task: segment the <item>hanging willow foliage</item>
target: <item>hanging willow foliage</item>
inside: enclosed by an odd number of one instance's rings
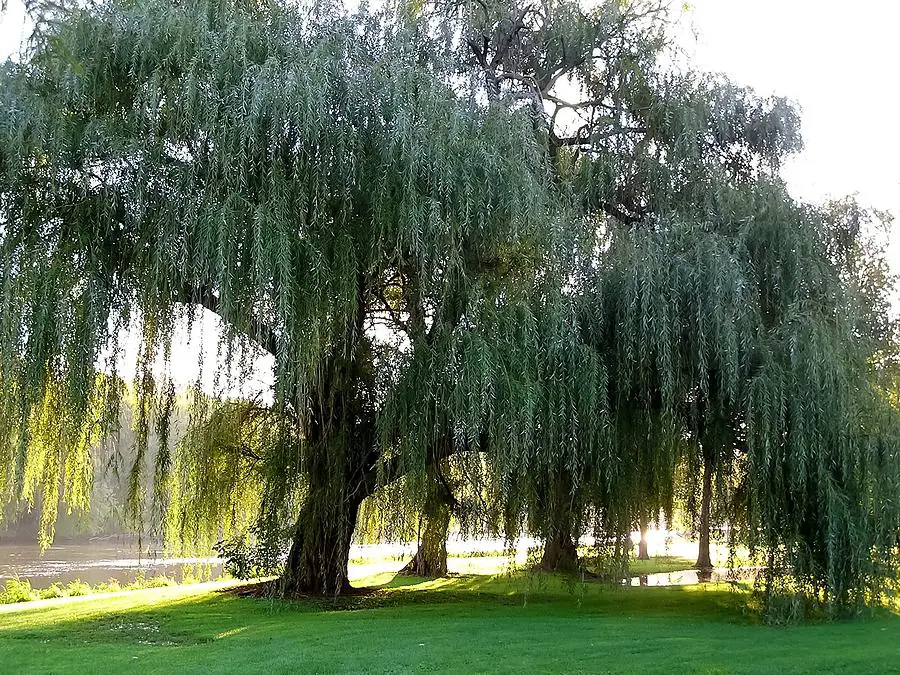
[[[776,613],[783,591],[823,603],[831,615],[866,604],[896,578],[897,488],[897,417],[886,413],[884,397],[874,388],[870,364],[881,336],[864,330],[870,308],[860,303],[827,250],[828,233],[821,213],[794,205],[780,186],[762,183],[719,192],[706,218],[668,224],[652,229],[630,228],[616,234],[591,291],[585,296],[591,339],[599,351],[612,356],[613,410],[631,415],[634,406],[657,411],[685,434],[698,427],[704,450],[721,472],[737,472],[740,487],[731,522],[739,540],[764,553],[767,608]],[[705,434],[716,417],[725,423],[726,437]],[[789,605],[806,612],[803,602]]]
[[[890,342],[881,304],[887,279],[860,261],[850,207],[823,212],[793,203],[777,176],[783,158],[800,147],[797,114],[784,99],[764,99],[719,77],[667,69],[667,11],[653,2],[605,2],[592,9],[570,1],[412,3],[350,13],[331,3],[117,1],[58,8],[46,16],[20,63],[6,62],[0,75],[0,378],[2,382],[0,492],[7,501],[45,493],[44,538],[49,542],[60,484],[70,505],[82,506],[89,481],[84,449],[112,423],[123,388],[115,369],[124,327],[140,326],[131,511],[141,514],[140,476],[149,435],[162,439],[153,475],[170,542],[201,544],[232,536],[223,547],[247,574],[282,569],[282,593],[337,593],[346,587],[349,546],[362,501],[386,484],[398,500],[382,513],[401,530],[441,465],[459,482],[461,520],[468,532],[528,529],[547,539],[576,536],[588,526],[616,542],[639,518],[673,508],[677,473],[699,445],[734,489],[728,509],[734,530],[767,560],[770,608],[783,588],[825,603],[834,613],[877,598],[895,573],[898,512],[897,414],[873,379],[872,361]],[[227,365],[219,380],[225,390],[247,376],[260,350],[273,356],[273,403],[195,400],[191,429],[175,447],[168,444],[174,388],[153,378],[155,360],[171,361],[175,328],[196,323],[200,308],[216,313],[227,327],[217,349]]]
[[[797,114],[784,99],[763,99],[720,78],[660,69],[666,46],[662,8],[651,3],[607,3],[590,10],[568,3],[501,2],[451,4],[449,39],[490,102],[529,110],[536,129],[545,130],[555,183],[583,212],[571,244],[568,270],[556,278],[556,292],[574,298],[582,339],[598,356],[578,355],[580,370],[568,371],[556,355],[559,333],[533,340],[532,371],[520,381],[537,383],[542,366],[564,375],[542,379],[516,406],[533,414],[533,451],[514,458],[505,494],[514,512],[527,511],[532,528],[546,537],[559,526],[577,534],[577,523],[554,524],[554,504],[567,503],[576,521],[589,511],[606,517],[608,534],[635,522],[635,515],[671,508],[675,468],[691,437],[721,476],[737,472],[739,485],[731,511],[740,538],[769,555],[765,591],[771,612],[781,589],[823,603],[832,615],[874,599],[896,576],[897,416],[889,413],[872,381],[871,359],[882,358],[891,332],[884,313],[889,281],[877,262],[851,263],[846,254],[859,246],[860,212],[851,202],[822,212],[794,204],[776,176],[784,156],[800,148]],[[599,439],[580,427],[577,398],[590,401],[594,416],[613,430]],[[598,392],[577,377],[585,372],[603,373],[604,389]],[[886,500],[884,509],[867,506],[870,490]],[[521,427],[512,426],[494,440],[497,445]],[[503,453],[491,458],[505,475]],[[492,416],[497,396],[481,406]],[[597,473],[583,473],[576,458]],[[548,438],[549,454],[537,451]]]
[[[6,63],[3,78],[2,169],[3,258],[2,379],[16,384],[17,400],[5,406],[7,425],[24,439],[31,414],[42,406],[48,380],[60,381],[60,406],[82,419],[92,397],[95,363],[129,321],[140,321],[143,335],[139,381],[138,428],[149,429],[154,410],[166,410],[149,371],[156,355],[170,356],[173,328],[196,316],[186,305],[199,305],[220,315],[232,329],[222,350],[234,364],[232,378],[246,370],[250,341],[275,356],[275,423],[279,440],[267,439],[260,500],[263,521],[284,523],[296,516],[298,490],[306,492],[301,522],[315,521],[303,585],[333,589],[342,586],[341,570],[314,570],[325,540],[349,538],[358,504],[371,489],[379,453],[374,428],[377,408],[386,395],[375,375],[395,361],[373,331],[379,321],[417,345],[440,345],[463,320],[471,297],[489,298],[523,265],[533,268],[556,223],[541,156],[526,115],[467,103],[419,59],[413,33],[374,14],[345,15],[332,6],[258,8],[232,3],[122,3],[73,8],[41,36],[21,64]],[[215,464],[202,434],[184,439],[182,459],[158,465],[161,484],[176,469],[175,505],[209,533],[216,529],[211,514],[227,506],[226,473],[185,475]],[[469,405],[459,395],[443,402],[464,415]],[[54,485],[53,464],[40,477]],[[21,491],[21,479],[13,478],[10,491]]]

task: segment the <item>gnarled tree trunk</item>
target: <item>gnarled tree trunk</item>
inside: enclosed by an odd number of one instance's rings
[[[441,469],[441,458],[436,453],[432,456],[426,475],[425,498],[420,522],[422,526],[418,549],[410,562],[401,570],[400,574],[425,577],[439,577],[446,576],[448,570],[446,544],[450,522],[456,501]],[[450,445],[449,434],[443,443],[444,449]]]
[[[304,460],[308,482],[308,492],[295,526],[294,535],[280,586],[283,595],[336,595],[349,591],[348,568],[350,547],[361,503],[374,489],[373,472],[378,456],[374,440],[374,413],[363,395],[374,386],[371,348],[365,340],[359,340],[351,357],[336,351],[325,363],[319,395],[314,398],[308,425]],[[361,314],[356,328],[363,326]]]
[[[578,561],[577,546],[570,532],[562,528],[549,535],[545,541],[542,559],[539,568],[545,571],[570,572],[578,570]]]
[[[348,564],[350,547],[361,499],[351,497],[335,500],[333,495],[318,496],[311,493],[299,516],[281,584],[281,590],[284,595],[336,595],[347,592],[351,588],[348,579]]]
[[[448,572],[446,543],[451,516],[451,506],[449,502],[443,502],[435,505],[428,509],[428,513],[423,513],[423,526],[419,546],[412,560],[401,570],[400,574],[423,577],[444,577]]]

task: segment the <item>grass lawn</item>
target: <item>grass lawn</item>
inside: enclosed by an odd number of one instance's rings
[[[900,672],[900,617],[888,614],[876,620],[777,628],[756,625],[743,609],[746,596],[723,587],[645,588],[612,588],[592,583],[572,583],[549,577],[466,576],[434,581],[398,578],[376,597],[356,597],[334,603],[297,603],[234,597],[210,584],[149,590],[83,599],[57,600],[7,607],[0,611],[0,671],[14,673],[75,672],[79,673],[160,672],[194,673],[381,672],[739,672]],[[369,583],[390,581],[390,574],[368,579]]]
[[[695,560],[676,556],[657,556],[647,560],[639,560],[633,557],[629,560],[628,573],[629,576],[635,576],[691,570],[695,568]]]

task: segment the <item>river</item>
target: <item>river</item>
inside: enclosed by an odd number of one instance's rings
[[[34,588],[44,588],[54,583],[66,584],[77,579],[92,585],[114,579],[121,584],[130,583],[139,575],[147,577],[166,575],[181,581],[186,571],[192,575],[215,579],[222,573],[222,564],[212,551],[210,557],[178,558],[165,558],[152,551],[139,555],[136,544],[129,540],[106,540],[55,544],[42,553],[35,542],[0,542],[0,584],[9,578],[27,579]]]

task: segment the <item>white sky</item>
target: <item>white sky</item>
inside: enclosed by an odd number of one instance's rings
[[[894,122],[900,103],[897,71],[900,66],[900,48],[896,32],[900,24],[900,3],[893,0],[856,0],[852,3],[841,0],[691,0],[691,22],[699,34],[696,44],[688,48],[698,69],[723,72],[739,84],[751,85],[759,93],[784,95],[800,104],[805,150],[785,166],[783,174],[796,197],[812,201],[858,193],[862,204],[889,210],[900,218],[900,131]],[[891,234],[891,256],[894,270],[900,273],[900,224],[895,224]]]
[[[726,73],[735,83],[753,87],[759,93],[784,95],[801,105],[805,150],[785,166],[784,175],[796,197],[812,201],[858,193],[861,203],[891,211],[900,218],[900,133],[894,119],[900,109],[900,91],[897,86],[900,51],[896,35],[900,22],[900,2],[887,0],[723,0],[691,0],[687,22],[697,36],[684,41],[697,69]],[[22,0],[9,0],[6,14],[0,17],[0,59],[15,52],[26,32]],[[186,384],[197,380],[196,340],[173,358],[176,381]],[[894,271],[900,273],[900,222],[891,230],[890,256]],[[203,331],[215,333],[215,319],[207,317]],[[211,372],[203,378],[211,382]]]

